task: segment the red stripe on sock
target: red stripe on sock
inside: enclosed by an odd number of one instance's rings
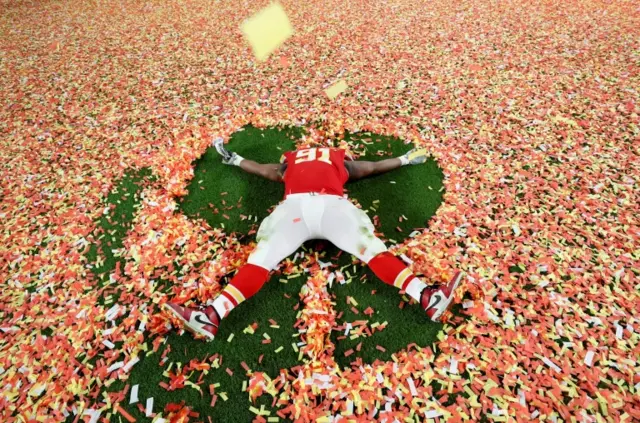
[[[406,289],[409,284],[415,277],[415,275],[411,274],[410,274],[403,283],[402,287],[401,288],[402,291],[406,291]]]
[[[238,304],[234,297],[230,294],[223,290],[221,293],[221,295],[222,295],[230,301],[234,306],[234,307],[238,305]]]

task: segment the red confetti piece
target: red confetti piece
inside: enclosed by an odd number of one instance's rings
[[[122,415],[128,422],[132,423],[136,422],[136,419],[118,405],[117,407],[116,405],[116,411]]]

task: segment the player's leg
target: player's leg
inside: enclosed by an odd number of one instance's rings
[[[403,262],[388,251],[385,245],[374,233],[374,226],[366,213],[352,204],[348,199],[332,196],[327,198],[330,203],[326,208],[322,224],[323,232],[327,239],[339,248],[357,257],[362,261],[368,264],[372,271],[384,282],[405,291],[419,302],[421,292],[427,286],[414,276],[410,270]]]
[[[302,216],[299,199],[293,198],[283,201],[261,224],[257,234],[258,245],[248,258],[247,264],[240,268],[238,272],[217,298],[213,301],[213,306],[222,318],[240,303],[257,293],[268,279],[268,275],[282,260],[296,251],[305,240],[309,239],[310,234]]]
[[[303,221],[298,198],[285,201],[276,207],[272,214],[261,223],[257,236],[258,244],[249,257],[247,264],[241,267],[237,273],[211,304],[200,310],[185,307],[171,303],[167,303],[165,308],[182,321],[185,327],[195,333],[202,335],[209,340],[213,340],[216,334],[221,320],[234,308],[239,304],[257,293],[268,279],[269,272],[277,266],[279,262],[294,252],[305,241],[309,238],[309,230]]]
[[[453,280],[445,286],[428,286],[413,274],[409,268],[398,258],[389,252],[383,242],[375,236],[373,224],[366,213],[354,206],[351,202],[344,198],[328,196],[325,211],[322,222],[323,233],[326,238],[339,248],[357,257],[366,263],[376,275],[384,282],[404,291],[421,304],[431,319],[437,320],[446,309],[453,297],[453,292],[460,280],[460,275],[456,274]]]

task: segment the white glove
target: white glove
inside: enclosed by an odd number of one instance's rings
[[[222,138],[216,138],[212,144],[215,148],[218,153],[222,156],[222,161],[224,164],[231,165],[240,166],[240,163],[245,159],[234,152],[230,152],[224,148],[224,142]]]
[[[426,162],[428,156],[426,148],[414,148],[408,152],[404,155],[399,157],[403,166],[406,165],[414,165],[421,164]]]

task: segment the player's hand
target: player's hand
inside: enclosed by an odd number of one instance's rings
[[[230,152],[224,148],[224,142],[222,138],[216,138],[212,143],[216,150],[222,157],[222,163],[229,165],[234,165],[238,166],[242,158],[234,152]]]
[[[413,165],[422,164],[426,162],[428,156],[427,149],[423,147],[424,148],[415,148],[411,150],[404,155],[399,157],[401,161],[403,165]]]

